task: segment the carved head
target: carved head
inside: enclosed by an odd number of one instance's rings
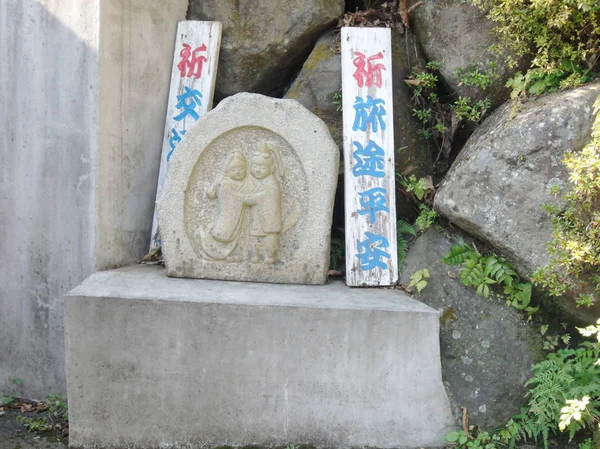
[[[270,175],[274,168],[274,162],[270,152],[269,148],[266,143],[259,143],[257,150],[253,155],[251,159],[251,172],[253,176],[257,179],[262,179]]]
[[[244,179],[246,176],[247,164],[246,157],[240,152],[234,152],[227,160],[224,172],[225,172],[225,175],[231,179],[239,181]]]

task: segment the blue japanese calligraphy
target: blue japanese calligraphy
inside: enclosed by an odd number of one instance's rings
[[[359,201],[362,208],[356,212],[361,215],[368,215],[368,221],[373,224],[376,220],[378,211],[390,213],[389,207],[387,205],[387,189],[380,187],[376,187],[363,192],[359,192],[360,197]]]
[[[364,148],[359,142],[355,141],[352,142],[356,149],[352,154],[356,162],[352,169],[353,176],[370,176],[378,178],[381,178],[385,176],[384,168],[385,162],[385,151],[371,140],[368,143]]]
[[[389,248],[389,242],[385,237],[368,232],[365,232],[366,240],[362,242],[357,239],[357,248],[359,253],[355,255],[359,258],[360,264],[360,268],[363,270],[370,270],[376,268],[387,269],[389,264],[379,259],[384,258],[390,259],[390,254],[382,249]]]
[[[201,100],[203,96],[199,91],[195,89],[191,89],[187,86],[184,88],[185,92],[177,96],[178,103],[175,106],[179,109],[183,109],[181,113],[174,117],[173,117],[175,121],[180,121],[189,115],[195,120],[199,120],[199,114],[195,111],[196,107],[202,106]]]
[[[171,149],[168,153],[166,157],[166,159],[168,162],[174,150],[178,143],[182,141],[182,137],[187,131],[182,129],[179,133],[175,128],[172,128],[171,132],[172,136],[169,140],[169,142]]]
[[[382,99],[373,99],[370,95],[365,102],[363,98],[357,96],[353,106],[355,110],[355,117],[352,129],[355,131],[359,130],[366,131],[369,123],[373,132],[378,132],[379,126],[383,132],[386,128],[386,125],[382,117],[386,115],[386,111],[383,106],[386,102]]]

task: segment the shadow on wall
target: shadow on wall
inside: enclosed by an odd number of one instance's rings
[[[44,7],[36,0],[3,0],[0,4],[0,41],[6,44],[1,46],[0,85],[0,247],[4,256],[0,273],[0,392],[39,399],[50,392],[65,393],[65,381],[62,295],[93,271],[95,263],[93,218],[94,212],[92,164],[96,154],[98,57],[95,47],[98,41],[98,6],[75,0],[49,0]],[[12,379],[22,379],[22,385],[15,385]]]

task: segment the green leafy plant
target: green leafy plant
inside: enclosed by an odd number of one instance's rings
[[[336,107],[336,111],[340,113],[343,109],[342,98],[342,90],[341,88],[333,94],[332,102]]]
[[[438,213],[433,209],[421,202],[418,207],[419,207],[419,214],[416,219],[415,224],[416,228],[421,232],[426,230],[436,222],[438,218]]]
[[[483,99],[476,101],[474,101],[470,98],[460,96],[452,105],[452,108],[455,114],[457,120],[465,120],[473,122],[477,122],[481,121],[487,111],[489,110],[491,103],[489,99]]]
[[[553,353],[548,354],[545,360],[532,367],[533,377],[525,384],[530,388],[527,394],[528,406],[514,421],[518,430],[513,437],[518,440],[527,439],[542,440],[547,449],[549,435],[557,430],[568,432],[570,438],[586,427],[596,429],[600,420],[600,343],[585,341],[575,349],[561,349]],[[582,331],[589,336],[594,333],[594,328],[590,327]]]
[[[426,287],[428,283],[427,279],[431,277],[428,269],[424,268],[415,272],[414,274],[410,276],[410,282],[408,286],[409,289],[415,287],[419,293]]]
[[[426,138],[435,140],[438,149],[434,164],[435,165],[441,160],[444,164],[448,162],[455,132],[461,124],[477,124],[483,119],[490,106],[490,101],[485,98],[485,92],[497,76],[495,64],[491,64],[487,70],[482,70],[472,66],[457,71],[459,82],[466,94],[458,99],[447,95],[440,95],[440,84],[438,75],[441,65],[435,61],[431,61],[424,67],[415,67],[406,81],[412,91],[412,113],[423,125],[421,132]]]
[[[579,153],[568,152],[563,161],[569,173],[571,188],[562,198],[567,205],[563,207],[547,205],[545,208],[551,216],[553,228],[552,237],[548,245],[550,256],[550,263],[536,271],[531,278],[534,283],[544,288],[553,296],[561,296],[567,293],[576,298],[578,306],[589,306],[596,302],[600,294],[600,97],[595,102],[594,111],[596,115],[592,130],[592,141]]]
[[[450,265],[461,265],[460,279],[462,284],[474,288],[479,296],[489,297],[491,290],[491,286],[496,285],[502,289],[497,295],[504,298],[508,305],[524,311],[530,315],[536,312],[539,308],[530,306],[532,287],[530,283],[522,282],[511,264],[505,259],[494,254],[483,256],[476,250],[465,244],[456,244],[451,247],[450,252],[443,258],[443,262]]]
[[[491,50],[517,56],[508,56],[507,61],[510,67],[517,67],[517,58],[524,57],[531,60],[530,69],[524,73],[518,73],[506,84],[513,89],[513,96],[529,93],[536,95],[561,88],[577,86],[594,78],[598,69],[600,54],[600,3],[596,0],[536,0],[532,1],[514,0],[471,0],[485,10],[489,18],[497,24],[494,30],[501,41]]]
[[[397,241],[398,263],[399,271],[401,270],[402,264],[406,256],[408,247],[408,241],[406,235],[416,236],[416,231],[414,227],[405,221],[401,219],[397,221]]]
[[[423,200],[429,188],[427,182],[426,178],[418,178],[414,175],[410,175],[410,177],[400,176],[398,178],[400,184],[404,187],[405,191],[412,194],[419,201]]]
[[[68,410],[67,399],[60,395],[49,395],[44,402],[46,406],[45,410],[45,416],[30,417],[22,415],[18,416],[17,420],[23,423],[26,428],[31,432],[42,432],[50,430],[57,431],[64,434],[66,429],[68,428]]]
[[[9,406],[14,402],[18,395],[14,392],[9,392],[11,393],[0,394],[0,402],[5,406]],[[14,385],[18,386],[23,384],[23,380],[19,379],[12,379],[11,382]]]
[[[501,437],[495,434],[491,434],[485,431],[478,431],[473,434],[469,434],[462,430],[449,432],[446,436],[446,441],[450,443],[454,443],[454,447],[460,449],[468,448],[469,449],[496,449],[504,446],[501,443]]]

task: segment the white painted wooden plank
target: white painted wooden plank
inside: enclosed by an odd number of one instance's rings
[[[391,32],[385,28],[359,28],[344,27],[341,31],[344,147],[345,173],[346,284],[350,286],[386,286],[395,284],[398,279],[395,199],[393,107],[392,87]]]
[[[181,140],[185,138],[185,133],[194,127],[199,118],[212,108],[222,31],[222,24],[218,22],[190,21],[182,21],[178,23],[165,127],[156,197],[160,195],[165,179],[169,160]],[[156,209],[153,218],[150,250],[154,249],[160,245]]]

